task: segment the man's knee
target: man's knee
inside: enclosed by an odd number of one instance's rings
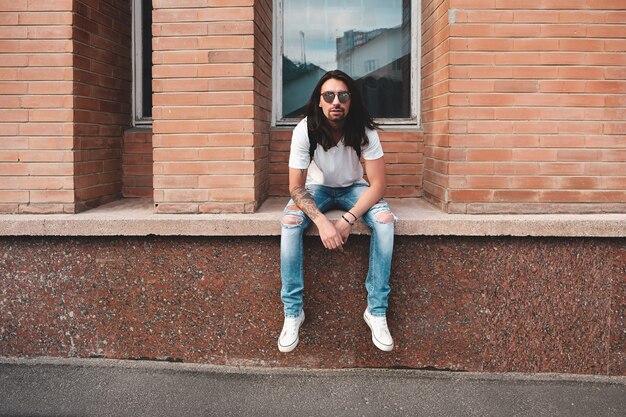
[[[286,207],[285,212],[283,215],[282,220],[283,224],[288,225],[301,225],[304,220],[302,215],[295,214],[291,213],[300,209],[295,205],[290,206]]]
[[[376,214],[375,217],[378,222],[385,223],[391,223],[395,221],[395,217],[391,211],[387,210],[383,211]]]
[[[283,216],[283,223],[287,225],[298,225],[302,223],[304,219],[300,216],[288,214]]]

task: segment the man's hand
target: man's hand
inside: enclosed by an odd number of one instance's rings
[[[329,221],[325,216],[322,216],[315,222],[318,229],[320,237],[325,248],[332,250],[336,250],[343,251],[343,247],[344,239],[342,235],[338,229],[337,229],[336,225]]]
[[[335,227],[340,234],[342,239],[342,243],[345,245],[351,232],[351,229],[352,225],[347,222],[342,218],[339,218],[335,223]]]
[[[289,168],[289,188],[291,197],[298,207],[314,222],[318,229],[320,237],[325,248],[332,250],[338,250],[343,251],[343,243],[344,239],[333,223],[329,221],[325,215],[320,211],[310,193],[306,190],[305,185],[307,170],[301,170]]]

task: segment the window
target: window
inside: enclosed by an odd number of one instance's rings
[[[312,90],[321,76],[329,70],[339,69],[347,73],[355,79],[370,113],[381,123],[417,123],[419,81],[417,48],[420,42],[417,24],[419,9],[418,0],[274,0],[274,71],[273,124],[292,124],[300,118]]]
[[[133,0],[133,113],[133,122],[135,126],[148,125],[152,123],[151,117],[152,103],[152,36],[151,32],[152,18],[152,11],[151,0]]]
[[[365,60],[365,70],[364,68],[365,73],[370,73],[375,71],[378,67],[377,60],[375,59],[368,59],[370,60]]]

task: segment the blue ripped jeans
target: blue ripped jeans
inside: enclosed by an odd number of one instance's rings
[[[284,311],[285,317],[297,317],[303,309],[304,274],[303,269],[303,234],[312,222],[303,212],[298,209],[291,199],[285,208],[281,222],[281,279],[282,283],[281,298],[284,305]],[[360,218],[371,228],[369,267],[365,285],[368,294],[367,299],[369,310],[373,316],[385,316],[388,303],[388,295],[390,291],[389,281],[394,240],[394,232],[395,216],[393,216],[394,221],[386,222],[375,217],[379,213],[386,212],[391,214],[391,210],[385,201],[381,200]],[[350,210],[354,206],[361,195],[367,188],[368,184],[355,184],[351,186],[338,188],[316,185],[306,187],[322,213],[332,209]],[[295,216],[299,221],[285,223],[284,216]]]

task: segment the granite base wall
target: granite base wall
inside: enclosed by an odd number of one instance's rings
[[[29,356],[88,357],[164,360],[215,364],[327,368],[354,367],[409,367],[492,372],[559,373],[626,375],[626,244],[623,239],[600,238],[424,237],[397,236],[393,262],[392,289],[388,318],[397,346],[391,354],[375,350],[361,316],[366,303],[363,282],[367,267],[369,236],[352,236],[343,254],[325,251],[316,236],[306,237],[306,322],[302,328],[300,346],[290,354],[280,354],[275,345],[282,323],[282,306],[279,299],[279,237],[214,238],[180,237],[90,237],[86,238],[0,237],[0,356],[17,357]]]

